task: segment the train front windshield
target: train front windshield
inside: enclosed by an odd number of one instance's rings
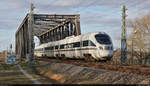
[[[98,34],[96,35],[95,36],[95,37],[98,43],[103,44],[111,44],[111,41],[109,36],[105,34]]]

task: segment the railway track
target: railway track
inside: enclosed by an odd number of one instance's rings
[[[46,63],[52,62],[50,63],[60,63],[71,64],[84,67],[88,67],[98,69],[103,69],[117,71],[121,72],[125,72],[129,73],[142,75],[149,76],[150,76],[150,65],[143,65],[131,64],[129,65],[125,64],[127,65],[123,64],[111,64],[111,61],[105,62],[94,62],[90,61],[90,62],[83,60],[70,60],[72,59],[67,60],[69,59],[65,60],[63,58],[63,60],[51,58],[47,58],[48,57],[44,58],[36,58],[36,61],[42,61]]]

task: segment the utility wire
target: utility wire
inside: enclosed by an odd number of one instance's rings
[[[96,0],[86,6],[86,8],[83,7],[82,9],[77,11],[78,12],[80,12],[87,9],[91,6],[95,4],[97,1],[98,0]],[[114,11],[107,13],[109,14],[105,14],[102,16],[107,17],[105,16],[110,16],[110,14],[117,14],[119,12],[115,10],[112,10]],[[120,6],[124,3],[120,3],[119,6],[122,7]],[[121,11],[120,10],[120,12],[121,12]]]
[[[120,8],[122,5],[126,5],[127,6],[127,9],[131,10],[129,9],[133,9],[131,8],[136,6],[137,8],[141,3],[145,2],[144,3],[148,1],[149,0],[142,0],[136,3],[131,5],[127,5],[129,3],[133,3],[129,0],[125,2],[119,4]],[[113,11],[106,15],[104,15],[105,17],[110,15],[111,14],[117,14],[118,12],[118,11],[114,10]],[[144,7],[140,9],[139,8],[138,11],[141,10],[146,9]],[[135,11],[131,11],[133,12],[137,11],[137,10],[133,10]],[[122,11],[119,11],[119,13],[120,12]]]
[[[140,5],[141,3],[148,1],[148,0],[142,0],[136,3],[129,5],[128,8],[134,8]],[[130,3],[133,3],[133,2],[130,2]],[[135,1],[134,1],[135,2]],[[127,4],[128,4],[128,3]]]

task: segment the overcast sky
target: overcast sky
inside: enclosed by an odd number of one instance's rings
[[[105,32],[109,34],[113,40],[113,43],[115,48],[119,48],[120,46],[120,40],[117,39],[120,38],[121,34],[121,15],[122,5],[125,4],[128,10],[127,11],[127,20],[130,19],[134,19],[137,17],[146,15],[150,10],[149,8],[150,4],[150,0],[31,0],[1,0],[0,3],[0,51],[6,49],[12,42],[14,47],[15,43],[15,33],[25,16],[29,11],[30,3],[33,2],[36,8],[34,13],[39,13],[44,14],[42,13],[51,14],[80,14],[81,29],[81,33],[83,34],[89,32],[94,32],[101,31]]]

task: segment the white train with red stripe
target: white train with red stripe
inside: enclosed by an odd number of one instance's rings
[[[104,32],[91,32],[93,33],[88,33],[83,35],[67,37],[65,39],[57,41],[49,42],[44,44],[38,45],[40,46],[35,47],[35,51],[34,51],[36,56],[40,57],[44,56],[60,58],[68,58],[79,59],[102,60],[110,60],[112,58],[113,54],[113,46],[112,41],[108,34],[107,34]]]

